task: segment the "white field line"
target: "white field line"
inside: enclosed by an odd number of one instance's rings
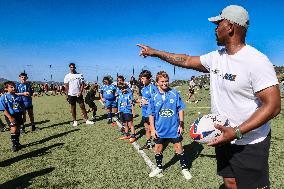
[[[138,143],[137,142],[133,142],[132,144],[133,146],[138,152],[144,160],[147,165],[150,169],[152,172],[156,167],[156,165],[154,164],[143,150],[140,150],[140,147]],[[119,120],[118,121],[116,117],[114,118],[113,118],[116,122],[120,130],[123,127]],[[163,174],[161,173],[158,175],[156,176],[159,178],[163,176]],[[103,102],[100,101],[100,103],[104,106]]]

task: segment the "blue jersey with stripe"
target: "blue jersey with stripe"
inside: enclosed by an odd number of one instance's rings
[[[22,97],[15,94],[7,93],[6,93],[2,95],[0,99],[0,111],[4,111],[5,110],[9,112],[9,114],[13,115],[13,114],[21,112],[25,111],[24,110],[24,105]]]
[[[148,103],[148,104],[142,105],[142,116],[147,117],[148,117],[147,111],[148,105],[149,103],[151,98],[157,93],[158,93],[158,89],[155,85],[151,84],[150,84],[146,86],[145,86],[141,89],[141,93],[142,99],[146,100]]]
[[[33,91],[30,83],[16,83],[16,92],[19,93],[29,92],[29,96],[25,96],[21,95],[23,100],[25,104],[32,104],[32,99]]]
[[[147,112],[149,115],[153,115],[154,116],[154,120],[155,128],[157,133],[160,138],[176,138],[180,135],[178,134],[179,120],[179,113],[180,111],[185,109],[185,105],[182,100],[179,93],[176,90],[172,89],[168,89],[170,90],[165,93],[163,93],[159,92],[153,96],[153,97],[150,101],[149,108],[148,106]]]
[[[118,100],[118,106],[119,112],[125,113],[132,114],[132,109],[133,97],[132,93],[128,93],[130,92],[124,94],[122,93],[120,94]]]
[[[116,100],[116,98],[115,94],[117,89],[115,85],[111,84],[109,85],[103,85],[100,90],[100,92],[102,95],[104,99],[112,101]]]

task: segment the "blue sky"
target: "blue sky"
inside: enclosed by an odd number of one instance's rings
[[[206,19],[209,17],[218,15],[225,6],[232,4],[242,5],[248,10],[250,18],[250,25],[247,38],[247,43],[255,47],[269,57],[274,65],[283,65],[284,55],[284,24],[283,1],[256,1],[250,0],[242,1],[210,0],[206,1],[152,0],[80,0],[0,0],[0,77],[16,80],[19,73],[24,70],[29,74],[31,80],[50,80],[51,73],[54,81],[63,81],[64,76],[68,71],[68,63],[75,62],[79,72],[83,73],[87,81],[95,81],[97,76],[101,79],[103,75],[109,74],[115,76],[117,72],[124,75],[129,80],[134,66],[136,76],[144,67],[152,70],[154,74],[160,70],[166,70],[170,75],[171,79],[187,79],[199,73],[190,70],[178,68],[174,76],[172,66],[154,58],[148,58],[144,59],[138,56],[139,48],[134,45],[140,43],[149,45],[155,48],[170,52],[194,55],[202,55],[218,48],[216,44],[214,32],[215,26]]]

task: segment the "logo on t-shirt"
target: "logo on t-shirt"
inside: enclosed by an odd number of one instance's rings
[[[163,117],[171,117],[174,113],[174,111],[170,109],[161,109],[159,113],[160,116]]]

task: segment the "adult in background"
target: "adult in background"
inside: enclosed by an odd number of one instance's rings
[[[140,55],[145,57],[150,56],[159,58],[174,65],[210,73],[211,113],[224,115],[229,119],[231,127],[215,126],[223,133],[215,140],[208,144],[215,147],[217,162],[217,172],[223,179],[225,187],[229,189],[245,189],[270,188],[269,175],[269,168],[268,161],[271,135],[270,132],[269,120],[279,114],[281,107],[280,93],[276,74],[272,64],[266,56],[253,47],[245,43],[246,34],[249,24],[249,16],[247,11],[242,6],[232,5],[223,9],[220,15],[208,19],[217,25],[215,32],[217,40],[217,44],[225,47],[220,50],[214,51],[202,56],[192,56],[181,54],[174,54],[154,49],[144,45],[137,45],[142,48]]]
[[[65,76],[64,81],[66,94],[66,98],[69,103],[71,106],[71,112],[73,120],[73,126],[77,126],[78,124],[76,117],[76,103],[78,103],[81,109],[84,119],[84,120],[87,125],[94,124],[94,122],[89,120],[88,121],[87,113],[85,108],[84,101],[82,93],[84,88],[84,76],[76,71],[76,67],[74,63],[71,63],[69,64],[70,72]]]

